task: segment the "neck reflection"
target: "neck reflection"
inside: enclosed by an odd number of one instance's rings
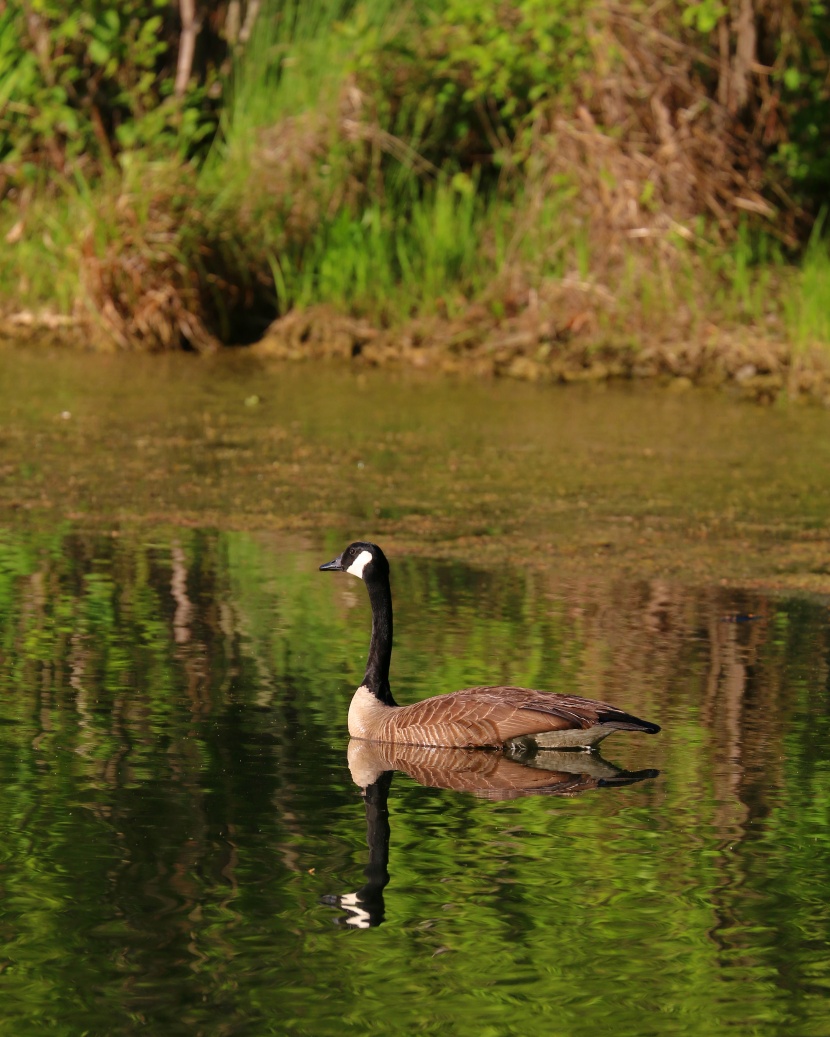
[[[343,912],[335,921],[338,926],[348,929],[365,929],[381,925],[385,918],[384,890],[390,880],[389,865],[390,830],[388,798],[394,772],[399,769],[421,785],[470,793],[478,797],[495,801],[513,799],[530,795],[575,796],[590,790],[623,786],[656,777],[660,772],[654,769],[626,771],[608,762],[596,752],[541,750],[531,757],[512,752],[435,748],[387,744],[351,739],[348,748],[348,761],[353,781],[362,789],[365,808],[369,854],[365,884],[353,893],[323,896],[322,902]]]

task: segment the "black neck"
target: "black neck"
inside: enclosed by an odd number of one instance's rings
[[[372,632],[365,675],[362,683],[381,701],[388,705],[396,705],[389,685],[389,671],[392,651],[393,635],[392,602],[388,577],[366,582],[372,610]]]

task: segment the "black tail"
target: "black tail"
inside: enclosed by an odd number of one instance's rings
[[[629,714],[623,713],[610,713],[600,718],[601,722],[608,723],[618,730],[625,730],[636,731],[648,734],[655,734],[660,732],[661,728],[659,725],[646,721]]]

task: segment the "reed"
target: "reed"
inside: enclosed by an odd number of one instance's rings
[[[826,210],[816,222],[803,258],[794,277],[790,279],[789,289],[782,299],[788,331],[796,351],[801,354],[814,347],[830,352],[830,245],[824,233]]]

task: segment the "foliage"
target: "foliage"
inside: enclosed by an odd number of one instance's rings
[[[773,51],[770,56],[776,93],[780,98],[783,111],[782,126],[773,159],[795,186],[800,198],[812,206],[825,204],[830,177],[830,157],[825,143],[830,132],[830,23],[827,4],[813,1],[808,3],[783,5],[786,18],[782,15],[780,27],[773,24],[770,29],[780,29],[780,49],[774,50],[772,32],[767,44]]]
[[[202,83],[192,82],[182,98],[174,98],[172,70],[176,54],[170,35],[170,6],[167,0],[99,0],[80,6],[68,6],[58,0],[9,1],[0,16],[0,157],[8,173],[18,176],[32,163],[63,171],[81,165],[92,171],[123,149],[145,148],[160,154],[178,148],[187,153],[213,132],[213,115],[209,95],[214,69]]]
[[[589,20],[591,9],[575,0],[518,0],[514,3],[482,5],[472,0],[448,0],[442,3],[415,5],[418,16],[402,24],[394,21],[369,33],[360,19],[342,29],[352,41],[355,78],[376,109],[379,120],[437,166],[475,168],[492,162],[498,167],[523,163],[530,157],[530,128],[551,104],[566,106],[590,60]]]
[[[515,307],[514,299],[570,294],[573,282],[607,302],[589,323],[622,337],[657,315],[716,306],[713,321],[770,319],[782,328],[790,305],[778,292],[818,290],[815,279],[781,277],[782,261],[806,241],[810,213],[827,186],[827,31],[823,5],[802,10],[789,0],[760,8],[750,29],[722,3],[673,0],[657,9],[572,0],[520,0],[488,5],[466,0],[360,3],[353,0],[267,0],[265,4],[220,5],[200,22],[196,59],[183,91],[175,86],[183,29],[176,7],[161,0],[98,0],[70,9],[52,0],[12,0],[0,13],[0,227],[0,281],[5,304],[70,312],[96,340],[141,348],[211,348],[219,342],[250,341],[291,306],[327,302],[382,323],[485,302],[496,318]],[[230,9],[258,19],[243,43]],[[784,242],[778,250],[746,248],[747,237]]]
[[[683,24],[692,28],[702,50],[713,57],[719,51],[719,61],[710,60],[701,72],[711,95],[727,105],[762,143],[770,163],[769,179],[780,188],[787,187],[800,203],[815,211],[824,202],[830,177],[830,163],[823,143],[830,129],[830,36],[827,5],[819,1],[781,0],[749,9],[752,20],[737,16],[718,0],[687,4],[682,13]]]

